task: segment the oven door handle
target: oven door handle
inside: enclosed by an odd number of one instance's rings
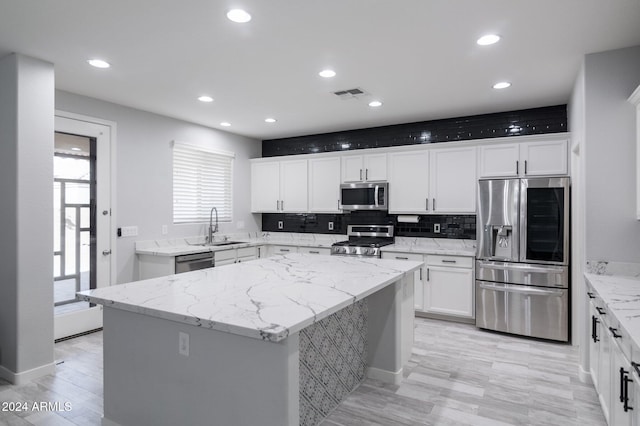
[[[374,193],[374,201],[376,209],[378,207],[379,207],[378,199],[379,189],[379,185],[376,184],[375,186]]]
[[[509,292],[527,294],[543,296],[555,296],[559,297],[563,295],[563,290],[547,290],[529,287],[527,286],[500,285],[482,283],[478,283],[480,288],[489,290],[505,292]]]

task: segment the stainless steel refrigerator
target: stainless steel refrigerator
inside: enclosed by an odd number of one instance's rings
[[[570,303],[569,278],[569,244],[570,180],[566,177],[479,180],[478,194],[476,282],[476,327],[565,342],[569,340],[569,307]]]

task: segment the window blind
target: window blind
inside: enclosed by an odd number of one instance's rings
[[[173,148],[173,223],[209,222],[211,207],[217,207],[219,222],[231,222],[233,213],[232,184],[234,153],[218,151],[179,141],[174,141]]]

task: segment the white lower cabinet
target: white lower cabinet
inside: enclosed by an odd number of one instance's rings
[[[424,272],[424,266],[419,269],[420,270],[414,272],[414,308],[419,311],[424,311],[424,284],[423,280]],[[383,252],[382,257],[383,259],[406,260],[424,262],[424,255],[420,254]]]
[[[632,381],[631,374],[631,363],[626,359],[612,334],[610,334],[611,364],[611,402],[609,416],[609,424],[613,426],[632,426],[632,414],[634,406]]]
[[[425,266],[415,272],[414,281],[414,302],[416,311],[427,314],[435,314],[452,318],[474,319],[475,296],[473,266],[474,258],[462,256],[425,255],[413,253],[400,253],[382,252],[382,259],[410,260],[424,262]]]
[[[214,252],[214,266],[216,267],[231,264],[244,262],[257,259],[258,257],[258,251],[256,247],[245,247],[242,248],[218,251]]]
[[[433,313],[461,317],[470,319],[474,317],[474,301],[473,258],[457,256],[436,256],[428,255],[427,260],[427,270],[425,286],[424,311]]]
[[[327,255],[331,255],[331,249],[326,247],[308,247],[302,246],[298,248],[298,253],[310,254]]]

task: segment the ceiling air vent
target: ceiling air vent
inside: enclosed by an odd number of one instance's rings
[[[334,92],[333,93],[341,99],[345,100],[348,99],[352,99],[361,97],[369,95],[365,92],[365,91],[359,88],[354,88],[352,89],[342,90]]]

